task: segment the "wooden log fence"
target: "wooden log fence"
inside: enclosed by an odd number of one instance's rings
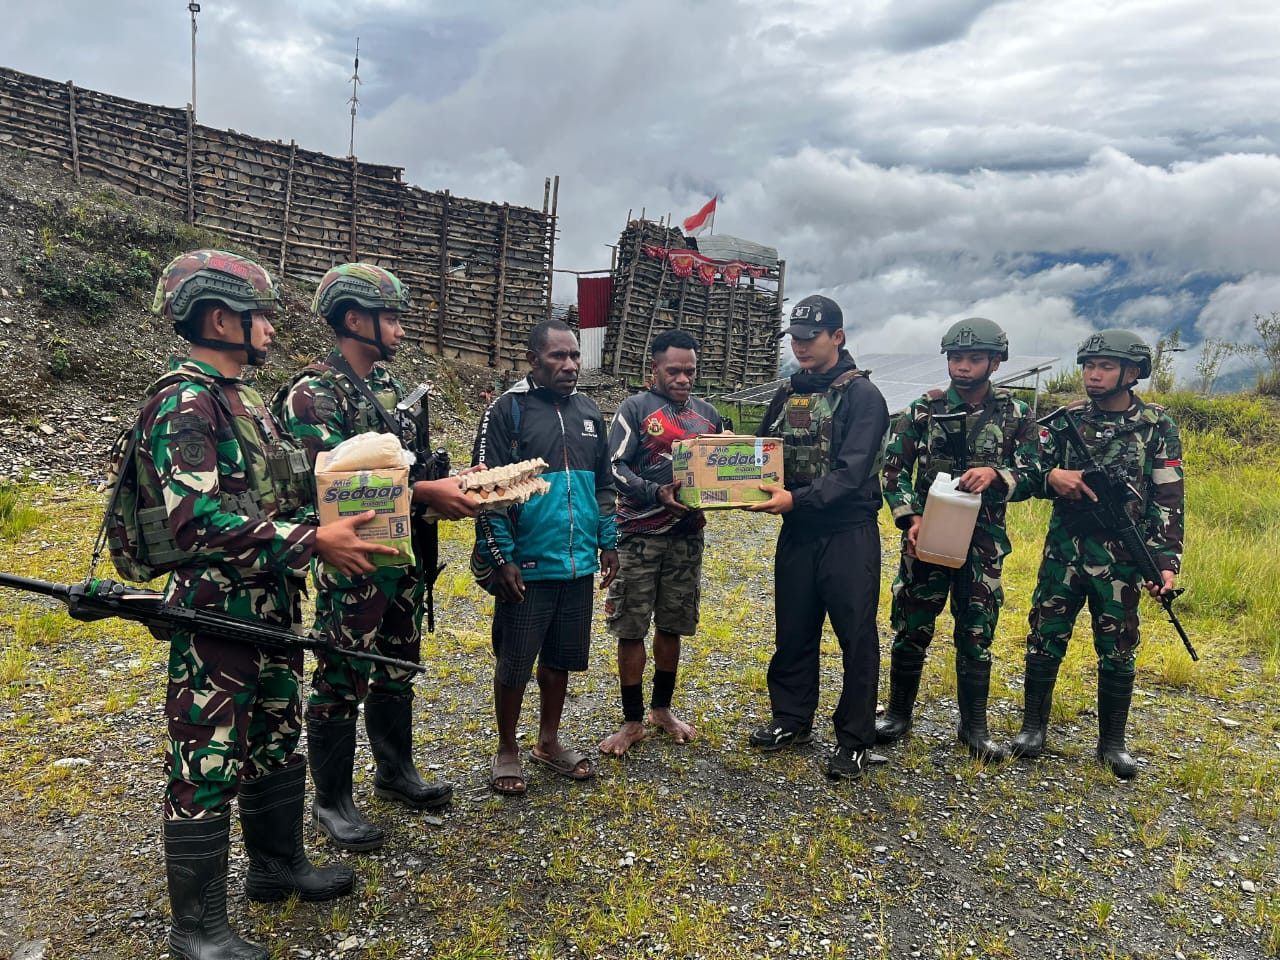
[[[198,125],[189,109],[144,104],[0,67],[0,146],[56,161],[78,176],[94,177],[130,193],[169,205],[190,225],[216,231],[250,255],[274,266],[278,274],[304,282],[317,280],[332,264],[360,258],[393,269],[410,289],[413,307],[404,320],[411,341],[429,352],[502,367],[521,366],[528,330],[549,314],[559,183],[547,178],[542,210],[459,197],[403,183],[401,167],[328,156],[296,145]]]

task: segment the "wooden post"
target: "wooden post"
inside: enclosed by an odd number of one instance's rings
[[[635,282],[637,266],[643,239],[643,219],[637,221],[635,242],[633,248],[629,273],[626,283],[626,290],[618,330],[614,340],[614,354],[612,366],[612,373],[616,378],[620,373],[624,339],[627,330],[630,305]]]
[[[558,202],[559,177],[557,174],[554,178],[554,183],[549,221],[547,280],[545,318],[550,320],[552,304],[552,288],[554,265]]]
[[[499,217],[499,252],[497,285],[491,356],[491,366],[496,368],[502,364],[503,316],[505,309],[505,293],[508,235],[509,204],[504,202]]]
[[[645,347],[652,342],[657,315],[662,299],[662,294],[670,258],[664,256],[659,282],[650,315],[647,333],[644,344],[637,356],[637,375],[642,381],[645,375]]]
[[[439,264],[439,286],[437,310],[436,351],[438,356],[444,356],[444,329],[448,288],[449,259],[448,254],[448,237],[450,214],[450,192],[445,190],[442,197],[442,205]]]
[[[73,82],[68,81],[69,113],[70,142],[72,157],[72,167],[75,180],[80,182],[81,176],[79,158],[76,105],[76,90]]]
[[[781,328],[781,320],[784,314],[784,298],[786,261],[780,259],[778,263],[777,302],[778,307],[777,311],[778,329],[773,332],[777,333]]]
[[[734,320],[736,284],[729,284],[728,311],[724,341],[724,355],[721,374],[721,389],[727,389],[729,385],[730,363],[730,356],[732,352],[732,329]]]
[[[296,140],[291,140],[287,173],[278,265],[278,273],[282,280],[284,276],[287,257],[288,239],[291,210],[293,180],[296,158]]]
[[[688,277],[681,277],[680,289],[678,297],[677,310],[675,321],[675,328],[679,329],[682,325],[684,314],[684,308],[688,282]],[[708,301],[710,298],[710,291],[708,291]]]
[[[351,159],[350,223],[349,248],[349,259],[353,262],[358,261],[357,236],[357,200],[358,178],[358,162],[354,155]]]
[[[188,103],[187,108],[186,166],[185,171],[187,194],[187,225],[194,225],[195,209],[195,195],[193,173],[194,106]]]

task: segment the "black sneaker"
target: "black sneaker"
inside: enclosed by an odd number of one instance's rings
[[[812,741],[812,732],[810,728],[799,730],[790,727],[778,719],[754,729],[749,736],[749,745],[765,752],[777,751],[789,746],[806,744]]]
[[[886,758],[873,754],[869,750],[838,745],[828,759],[827,774],[832,779],[845,779],[856,780],[861,778],[867,766],[877,762],[886,762]]]

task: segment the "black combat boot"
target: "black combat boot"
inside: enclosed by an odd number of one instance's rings
[[[988,660],[977,660],[957,654],[956,659],[957,691],[960,719],[957,731],[958,739],[966,745],[971,756],[984,762],[1000,762],[1008,758],[1005,750],[990,738],[987,721],[987,708],[992,661]]]
[[[926,654],[921,649],[893,649],[891,655],[889,701],[886,713],[882,719],[876,722],[876,743],[881,744],[892,743],[904,736],[911,726],[913,709],[917,696]]]
[[[352,717],[338,720],[307,720],[309,759],[315,794],[312,810],[315,824],[340,849],[356,852],[366,852],[380,848],[385,842],[384,830],[364,818],[356,808],[353,798],[353,767],[356,742],[356,719]]]
[[[417,809],[432,809],[448,805],[452,798],[452,785],[440,782],[424,782],[412,761],[412,691],[401,694],[370,693],[365,702],[365,724],[371,748],[376,761],[374,792],[380,798],[395,801]]]
[[[1135,679],[1135,675],[1131,673],[1100,672],[1098,679],[1098,704],[1099,738],[1097,750],[1098,762],[1109,769],[1118,779],[1129,780],[1135,778],[1138,771],[1136,762],[1126,749],[1125,734]]]
[[[262,902],[280,901],[295,894],[303,901],[327,901],[350,893],[354,888],[355,871],[344,865],[317,867],[308,860],[303,845],[303,820],[306,765],[300,762],[242,785],[238,797],[243,836],[250,863],[245,885],[247,899]]]
[[[1047,654],[1029,653],[1025,657],[1024,712],[1021,730],[1013,740],[1010,753],[1015,757],[1035,759],[1040,756],[1044,747],[1052,700],[1052,695],[1061,661]]]
[[[229,926],[227,916],[227,873],[230,813],[196,819],[164,820],[163,834],[172,923],[169,934],[169,950],[172,957],[182,960],[269,960],[268,951],[239,937]]]

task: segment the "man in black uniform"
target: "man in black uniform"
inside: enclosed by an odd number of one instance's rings
[[[845,348],[842,312],[837,304],[824,296],[809,296],[795,305],[787,332],[801,369],[775,395],[756,434],[784,438],[784,486],[762,486],[771,498],[749,509],[783,515],[775,556],[775,652],[767,674],[773,718],[750,734],[751,745],[767,752],[810,741],[818,699],[820,641],[824,619],[829,616],[842,651],[844,676],[841,695],[833,716],[837,746],[827,765],[830,777],[857,779],[868,762],[883,760],[869,752],[873,744],[879,653],[876,619],[880,582],[880,541],[876,518],[881,502],[879,475],[889,420],[885,400]]]

